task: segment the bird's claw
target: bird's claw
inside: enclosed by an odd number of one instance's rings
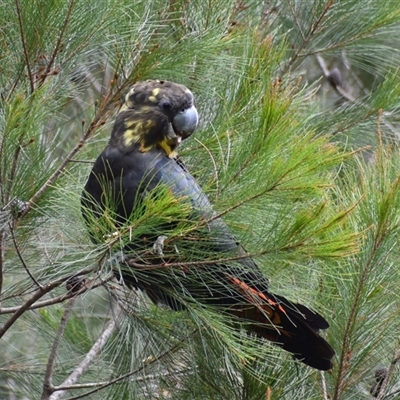
[[[152,252],[156,255],[163,257],[164,256],[163,252],[164,248],[164,243],[167,238],[167,236],[163,235],[159,236],[158,237],[152,247]]]

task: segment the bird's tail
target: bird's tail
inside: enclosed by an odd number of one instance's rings
[[[157,304],[161,303],[169,305],[173,310],[181,310],[186,308],[180,298],[190,299],[219,308],[225,312],[232,314],[245,323],[249,331],[280,346],[306,365],[321,370],[330,370],[332,366],[332,359],[335,355],[334,351],[327,341],[319,335],[319,330],[327,329],[329,325],[325,319],[317,313],[300,304],[291,302],[283,297],[269,293],[268,289],[268,281],[262,281],[248,271],[240,273],[232,269],[227,273],[227,267],[204,269],[178,269],[171,273],[159,268],[152,269],[147,266],[141,275],[140,270],[133,276],[123,273],[122,277],[128,285],[145,291],[153,302]]]
[[[325,319],[317,313],[300,304],[292,303],[283,297],[271,294],[267,291],[260,291],[238,279],[231,277],[232,281],[243,295],[244,303],[234,305],[231,309],[235,315],[248,322],[248,329],[255,334],[279,345],[285,350],[292,353],[294,357],[307,365],[320,370],[330,370],[335,352],[326,340],[319,335],[319,329],[326,329],[330,326]]]

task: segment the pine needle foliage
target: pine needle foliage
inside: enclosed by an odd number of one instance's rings
[[[261,399],[395,399],[399,394],[400,325],[398,251],[400,216],[398,107],[400,86],[397,68],[400,62],[400,7],[396,2],[341,0],[200,1],[56,0],[4,0],[0,9],[0,359],[0,398],[9,399]],[[321,312],[331,323],[326,337],[337,353],[331,373],[320,373],[298,363],[280,349],[246,333],[245,326],[217,310],[195,302],[183,288],[170,294],[188,308],[177,312],[152,304],[145,294],[122,285],[112,271],[122,271],[120,250],[134,238],[172,220],[178,223],[166,233],[169,246],[176,247],[187,262],[210,264],[220,257],[200,241],[202,225],[188,219],[187,205],[162,188],[120,230],[112,213],[86,227],[80,208],[80,194],[94,159],[106,145],[121,97],[134,82],[147,79],[167,79],[187,85],[195,94],[202,123],[195,134],[183,144],[179,154],[208,195],[215,209],[271,281],[271,290]],[[147,280],[146,270],[130,267],[139,279]],[[212,276],[206,276],[204,284],[212,284]],[[149,249],[135,249],[138,256]],[[95,234],[100,244],[91,242]]]

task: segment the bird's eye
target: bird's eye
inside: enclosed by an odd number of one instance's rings
[[[163,101],[161,105],[163,109],[169,111],[171,108],[172,107],[170,102],[166,101]]]

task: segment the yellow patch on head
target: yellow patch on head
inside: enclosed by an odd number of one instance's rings
[[[156,89],[153,89],[152,93],[149,97],[148,100],[152,102],[157,102],[157,95],[159,94],[160,90],[159,88],[155,88]]]
[[[130,96],[134,93],[135,89],[133,88],[132,87],[126,95],[125,94],[124,102],[119,111],[125,111],[133,106],[133,104],[130,100]]]

